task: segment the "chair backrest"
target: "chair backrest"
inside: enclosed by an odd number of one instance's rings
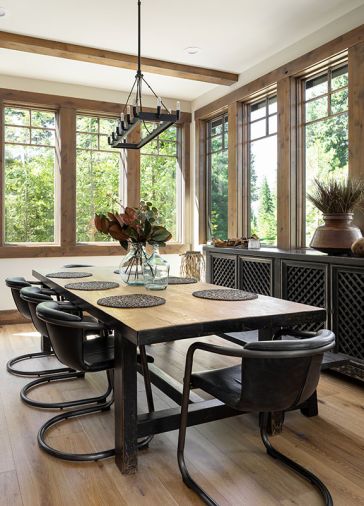
[[[30,320],[31,318],[30,310],[27,302],[20,298],[20,290],[25,287],[29,287],[32,285],[27,281],[26,281],[24,277],[10,277],[5,280],[7,286],[11,288],[12,296],[18,310],[23,317]]]
[[[271,411],[283,411],[291,409],[303,403],[313,394],[317,387],[319,379],[323,353],[333,347],[335,343],[335,336],[330,330],[322,330],[314,337],[306,339],[294,340],[260,341],[246,344],[243,351],[242,368],[242,387],[239,408],[243,410],[264,412]]]
[[[43,292],[42,288],[35,286],[28,286],[20,289],[20,295],[21,299],[27,303],[29,308],[32,321],[37,331],[43,336],[48,336],[48,332],[47,328],[46,323],[37,316],[36,309],[39,303],[46,301],[51,301],[53,300],[51,296]]]
[[[37,317],[45,323],[52,346],[56,356],[63,364],[77,370],[85,370],[85,365],[83,359],[83,341],[85,333],[81,324],[83,319],[79,316],[62,311],[62,305],[54,301],[46,301],[38,304],[36,308]]]

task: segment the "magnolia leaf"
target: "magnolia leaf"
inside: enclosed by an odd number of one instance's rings
[[[133,228],[130,226],[128,226],[125,231],[128,236],[136,241],[138,241],[139,237],[137,231]]]
[[[119,223],[115,222],[114,222],[110,224],[108,234],[116,240],[121,241],[127,240],[129,238],[128,237],[124,232],[120,226]]]
[[[94,222],[95,224],[96,229],[100,232],[104,234],[108,234],[110,223],[110,222],[106,216],[102,214],[99,215],[95,214]]]
[[[119,241],[121,246],[126,250],[128,249],[128,244],[129,246],[128,240],[123,240]]]
[[[152,230],[152,226],[150,222],[151,221],[146,220],[144,226],[144,235],[146,240],[148,240],[150,234]]]

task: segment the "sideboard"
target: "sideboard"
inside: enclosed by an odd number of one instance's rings
[[[316,330],[321,327],[332,329],[336,336],[336,352],[350,356],[350,367],[343,368],[343,372],[364,380],[364,258],[337,256],[331,256],[312,250],[281,250],[274,248],[249,249],[231,248],[216,248],[208,245],[204,249],[206,256],[206,280],[217,285],[235,288],[325,308],[327,312],[327,321],[318,326],[312,325],[300,328],[307,330]]]

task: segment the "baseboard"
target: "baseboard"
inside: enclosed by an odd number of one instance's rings
[[[1,310],[0,313],[0,325],[7,325],[14,324],[29,323],[29,320],[25,318],[15,309],[13,310]]]

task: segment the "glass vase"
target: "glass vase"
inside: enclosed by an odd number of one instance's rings
[[[153,247],[153,252],[147,260],[144,265],[144,281],[145,287],[149,290],[163,290],[167,288],[168,282],[169,272],[170,266],[167,260],[161,257],[159,253],[159,248],[156,244]]]
[[[125,284],[132,286],[140,286],[144,285],[144,265],[147,260],[147,256],[144,244],[138,243],[131,243],[130,248],[128,252],[122,259],[119,268],[119,273],[122,280]]]

